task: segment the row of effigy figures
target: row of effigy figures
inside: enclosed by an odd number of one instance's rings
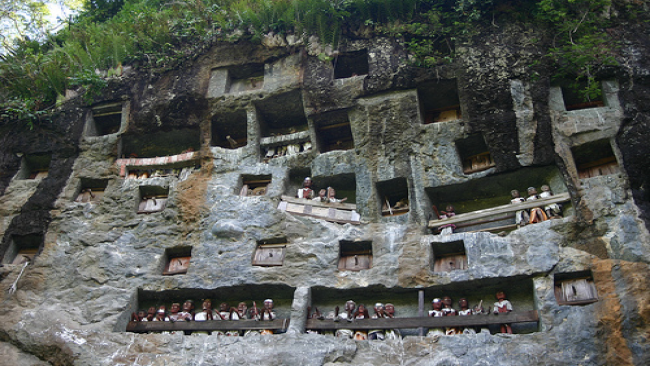
[[[254,301],[251,309],[248,308],[245,302],[240,302],[237,307],[231,307],[225,302],[221,303],[218,311],[212,310],[212,301],[209,299],[204,299],[202,305],[202,311],[194,313],[195,306],[193,300],[186,300],[181,307],[181,303],[172,303],[169,313],[166,306],[162,305],[158,307],[150,307],[147,311],[141,310],[131,315],[131,321],[138,321],[142,322],[153,321],[163,321],[167,322],[188,321],[229,320],[233,321],[249,319],[256,320],[272,320],[276,319],[276,314],[273,308],[274,304],[272,299],[265,299],[263,309],[258,309]],[[273,330],[264,330],[260,331],[250,330],[243,332],[236,330],[228,331],[212,331],[212,334],[231,336],[249,335],[256,334],[273,334]],[[208,334],[208,332],[194,332],[197,334]]]
[[[471,309],[466,298],[461,298],[458,303],[460,310],[455,310],[452,306],[452,299],[448,296],[441,298],[436,298],[432,300],[432,308],[429,312],[430,317],[458,316],[481,315],[488,315],[489,313],[482,306],[483,300]],[[463,328],[455,327],[449,327],[445,328],[435,328],[428,330],[427,337],[438,337],[444,335],[469,334],[474,334],[482,330],[471,327],[467,327]],[[512,305],[502,290],[496,293],[496,300],[492,311],[494,315],[511,312],[513,309]],[[501,324],[499,332],[512,334],[512,327],[508,324]]]

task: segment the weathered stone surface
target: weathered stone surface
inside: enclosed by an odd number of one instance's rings
[[[263,44],[218,44],[180,69],[156,76],[136,74],[113,82],[98,102],[128,100],[128,122],[119,133],[105,136],[83,136],[92,109],[74,98],[62,107],[51,126],[37,126],[33,132],[1,126],[0,151],[0,231],[3,254],[16,236],[43,234],[43,249],[19,280],[20,266],[5,263],[0,269],[0,282],[7,289],[17,280],[15,294],[6,293],[0,313],[0,353],[13,364],[142,365],[276,364],[281,365],[452,365],[558,365],[649,364],[647,335],[650,316],[647,273],[650,260],[648,225],[647,174],[648,64],[643,55],[649,41],[625,32],[625,60],[604,84],[606,107],[566,112],[559,88],[550,87],[551,71],[539,67],[540,81],[528,80],[529,65],[542,56],[544,44],[531,42],[536,32],[503,26],[457,46],[458,61],[426,71],[408,65],[402,39],[362,37],[343,40],[339,53],[368,50],[368,74],[334,80],[334,64],[323,57],[338,54],[313,40],[304,45],[294,36],[267,35]],[[425,312],[434,296],[465,297],[491,311],[495,291],[504,289],[517,310],[538,310],[540,323],[514,325],[516,335],[495,334],[497,325],[479,334],[433,338],[419,337],[416,329],[404,329],[402,340],[359,342],[303,333],[309,305],[326,314],[350,298],[369,306],[378,301],[395,303],[398,317],[417,317],[419,291],[425,296]],[[205,297],[227,302],[275,300],[278,317],[290,319],[288,332],[271,336],[227,337],[214,335],[136,334],[124,333],[130,314],[140,308]],[[570,194],[573,201],[565,206],[565,217],[497,234],[482,232],[433,235],[427,224],[434,213],[431,206],[455,201],[453,195],[462,196],[457,208],[507,204],[511,188],[524,191],[529,180],[538,187],[545,183]],[[124,154],[124,137],[146,143],[150,134],[183,130],[199,138],[191,173],[125,180],[114,162]],[[361,216],[361,225],[341,224],[289,214],[277,209],[281,195],[294,196],[306,175],[323,185],[345,184]],[[421,107],[427,97],[418,86],[441,79],[456,80],[463,115],[458,120],[424,124],[426,112]],[[581,179],[571,150],[585,142],[610,140],[622,173]],[[355,148],[320,153],[315,117],[332,110],[348,115]],[[591,272],[599,301],[582,305],[559,305],[555,297],[556,276]],[[465,174],[457,141],[481,132],[496,166],[477,173]],[[241,113],[240,128],[246,131],[246,144],[231,148],[211,145],[212,123],[220,113]],[[405,180],[410,212],[400,216],[382,216],[379,183]],[[358,271],[338,270],[342,242],[372,242],[372,268]],[[227,71],[251,63],[265,64],[263,88],[229,93]],[[49,176],[41,181],[13,179],[21,163],[16,153],[53,153]],[[306,122],[288,138],[268,135],[265,116],[290,110]],[[449,272],[433,271],[441,249],[459,242],[467,257],[468,268]],[[264,161],[264,145],[297,137],[313,142],[313,149]],[[259,244],[286,243],[283,266],[253,266],[253,256]],[[137,214],[143,188],[168,192],[166,208],[161,212]],[[84,180],[107,180],[104,196],[98,204],[73,202]],[[191,246],[191,261],[186,275],[161,275],[170,255]],[[263,196],[239,196],[245,179],[270,179]],[[143,167],[153,171],[179,167]]]

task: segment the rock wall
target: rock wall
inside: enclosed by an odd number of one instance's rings
[[[362,364],[563,365],[648,364],[648,269],[650,246],[648,231],[647,158],[649,67],[646,57],[647,39],[623,30],[619,34],[625,45],[619,66],[602,74],[603,106],[567,112],[560,87],[550,85],[551,68],[538,68],[539,79],[530,79],[530,65],[543,57],[543,45],[533,44],[534,32],[513,27],[482,35],[459,47],[456,63],[426,70],[409,67],[402,40],[377,37],[344,40],[332,62],[318,57],[322,50],[315,41],[306,46],[293,39],[267,40],[261,45],[221,43],[175,70],[160,75],[133,72],[109,82],[109,89],[89,107],[77,97],[55,111],[54,122],[29,129],[1,125],[0,230],[4,266],[0,268],[2,287],[9,289],[23,268],[9,257],[27,236],[41,238],[37,256],[17,282],[15,295],[7,292],[0,313],[0,343],[6,364],[149,365],[273,364],[284,365]],[[303,332],[307,306],[316,306],[327,312],[351,298],[368,306],[378,301],[395,303],[398,317],[417,317],[419,291],[429,300],[447,295],[490,305],[497,290],[505,290],[516,310],[538,310],[539,323],[513,324],[515,335],[498,334],[498,325],[476,335],[419,337],[417,329],[403,329],[403,339],[386,341],[354,341]],[[211,296],[213,303],[274,299],[278,317],[292,320],[288,332],[271,336],[225,337],[216,335],[140,334],[124,332],[131,312],[150,306]],[[564,217],[495,233],[460,230],[444,237],[428,226],[434,210],[452,202],[460,214],[509,203],[511,190],[549,184],[556,194],[569,193]],[[362,220],[358,226],[291,214],[277,208],[282,195],[293,196],[307,175],[321,188],[332,185],[354,205]],[[580,305],[558,305],[554,284],[575,273],[589,273],[597,289],[598,301]],[[581,179],[580,149],[593,143],[610,148],[620,170]],[[340,242],[371,242],[372,267],[361,271],[339,270]],[[267,267],[251,265],[257,246],[267,242],[287,243],[283,265]],[[457,92],[460,117],[426,124],[429,104]],[[434,271],[434,259],[454,244],[465,251],[468,268],[446,272]],[[117,132],[97,136],[102,104],[119,103]],[[166,261],[180,250],[192,250],[187,274],[162,276]],[[24,179],[30,156],[51,155],[47,178]],[[467,172],[462,160],[484,146],[495,163],[486,169]],[[139,215],[141,201],[149,196],[166,197],[165,210]],[[383,203],[408,199],[407,214],[382,216]],[[105,191],[97,202],[76,202],[80,191],[100,185]],[[117,164],[116,160],[162,157],[173,156],[151,166]],[[241,187],[270,179],[262,195],[240,196]],[[337,78],[336,61],[349,57],[351,77]],[[194,150],[190,161],[175,156]],[[360,53],[368,64],[356,65]]]

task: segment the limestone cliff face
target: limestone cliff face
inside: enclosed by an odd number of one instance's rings
[[[5,290],[13,284],[24,266],[12,263],[22,249],[38,254],[17,282],[15,294],[6,293],[0,315],[3,364],[154,365],[274,364],[283,365],[365,364],[649,365],[648,333],[650,317],[647,276],[650,258],[647,139],[650,100],[647,57],[648,39],[622,29],[620,38],[626,45],[617,66],[600,75],[604,99],[590,108],[567,111],[567,91],[550,83],[551,69],[535,66],[542,77],[530,79],[530,65],[543,57],[542,45],[533,44],[534,33],[512,28],[485,34],[457,47],[456,63],[426,70],[411,67],[401,40],[376,37],[344,40],[333,60],[322,60],[318,44],[274,38],[257,45],[221,43],[177,69],[161,75],[132,72],[109,82],[110,87],[90,106],[76,97],[55,112],[53,123],[30,130],[0,125],[0,251],[4,254],[0,277]],[[462,297],[490,308],[497,290],[505,290],[516,310],[538,310],[539,322],[513,324],[515,335],[498,334],[498,324],[476,335],[420,337],[417,329],[402,329],[403,339],[386,341],[355,341],[304,333],[308,305],[327,313],[351,298],[369,306],[378,301],[395,303],[398,317],[418,317],[418,294],[423,291],[426,307],[433,297]],[[131,312],[147,307],[212,297],[213,304],[275,300],[277,316],[292,321],[286,333],[271,336],[227,337],[215,335],[139,334],[125,332]],[[566,198],[563,217],[515,229],[513,217],[458,226],[452,235],[437,235],[433,204],[440,210],[452,203],[458,216],[510,203],[512,189],[540,188],[544,183]],[[335,223],[321,218],[279,210],[283,195],[293,197],[307,175],[319,189],[331,186],[357,208],[360,223]],[[562,281],[587,278],[597,291],[596,302],[561,305]],[[285,244],[282,266],[258,266],[256,252],[268,244]],[[348,253],[373,256],[371,268],[351,271],[339,268]],[[192,256],[186,274],[162,275],[170,258]],[[440,270],[440,257],[463,254],[467,264],[455,270]]]

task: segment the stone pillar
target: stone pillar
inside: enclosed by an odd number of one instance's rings
[[[300,334],[305,332],[306,328],[306,322],[308,314],[308,307],[311,302],[311,287],[298,287],[295,291],[291,311],[290,323],[286,333],[291,334]]]

